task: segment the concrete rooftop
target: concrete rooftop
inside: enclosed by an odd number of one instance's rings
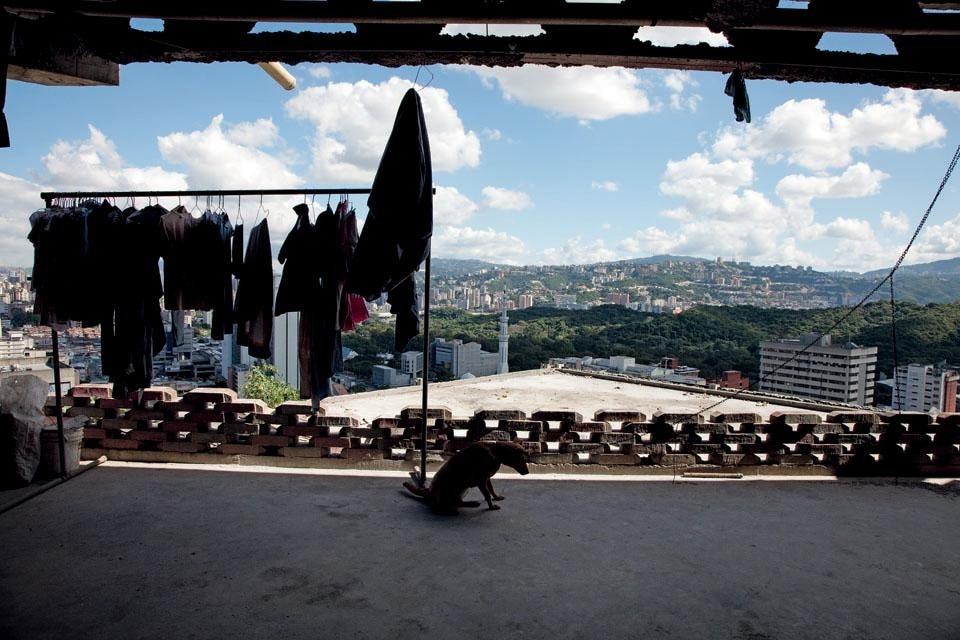
[[[541,369],[441,383],[430,383],[428,390],[429,405],[449,407],[454,416],[470,417],[479,409],[521,409],[529,415],[538,410],[571,410],[579,412],[588,420],[599,410],[633,409],[641,411],[651,417],[655,411],[682,412],[700,412],[723,400],[723,396],[700,392],[691,387],[685,390],[660,386],[643,379],[612,380],[601,377],[576,375],[557,369]],[[404,407],[422,405],[422,387],[415,386],[328,397],[321,404],[328,414],[355,416],[364,423],[377,417],[398,415]],[[734,397],[723,402],[715,411],[730,412],[756,412],[765,416],[775,410],[785,410],[796,413],[818,413],[824,417],[828,410],[798,409],[784,401],[770,398],[765,402]]]
[[[943,640],[960,638],[960,556],[955,549],[960,510],[956,482],[937,489],[921,482],[781,481],[570,481],[500,475],[494,483],[507,497],[501,511],[469,510],[459,517],[438,517],[400,493],[400,476],[344,476],[313,470],[298,473],[252,468],[235,471],[107,462],[0,515],[0,638],[133,638],[661,638]]]

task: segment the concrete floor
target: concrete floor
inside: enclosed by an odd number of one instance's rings
[[[400,479],[100,466],[0,515],[0,636],[6,639],[79,638],[550,638],[668,638],[937,640],[960,638],[960,494],[914,485],[799,482],[604,482],[501,479],[496,485],[507,497],[500,511],[471,510],[461,517],[437,517],[399,493]]]

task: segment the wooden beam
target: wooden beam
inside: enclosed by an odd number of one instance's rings
[[[305,62],[351,62],[390,66],[444,64],[467,64],[485,66],[520,66],[528,63],[555,66],[616,66],[630,68],[657,68],[729,72],[740,66],[747,77],[797,81],[864,83],[894,87],[960,89],[960,70],[952,60],[933,56],[916,60],[894,55],[860,54],[814,50],[758,52],[747,55],[731,47],[711,47],[705,44],[658,47],[637,40],[612,41],[601,38],[556,39],[544,36],[513,38],[478,36],[438,36],[421,42],[404,36],[401,29],[392,38],[379,35],[274,32],[218,37],[176,37],[130,30],[109,38],[91,38],[89,42],[100,56],[125,63],[190,61],[194,62],[275,60],[290,64]]]
[[[6,78],[45,85],[72,86],[119,86],[119,65],[117,61],[101,57],[90,51],[75,33],[47,21],[33,21],[17,20],[14,27]]]
[[[233,21],[250,22],[385,24],[527,24],[579,26],[656,26],[704,27],[709,25],[701,4],[688,1],[629,3],[545,3],[531,2],[495,3],[463,1],[457,2],[343,2],[304,0],[263,0],[259,2],[231,3],[228,11],[219,0],[170,0],[163,2],[144,0],[117,0],[110,2],[95,0],[13,0],[2,5],[13,13],[75,15],[90,17],[170,19],[215,22]],[[806,10],[774,8],[746,16],[741,21],[728,6],[730,24],[738,29],[891,34],[900,35],[960,35],[960,14],[928,13],[892,18],[881,13],[828,16]],[[937,5],[960,5],[956,3],[937,3]],[[724,26],[710,23],[715,28]]]

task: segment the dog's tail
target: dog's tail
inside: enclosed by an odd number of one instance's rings
[[[429,489],[417,485],[408,481],[404,481],[403,486],[410,494],[405,494],[409,497],[421,500],[427,500],[430,494]]]

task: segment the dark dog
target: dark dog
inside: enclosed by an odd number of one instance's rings
[[[503,463],[524,475],[528,473],[523,446],[512,442],[475,442],[453,456],[438,470],[428,488],[422,488],[411,482],[404,482],[404,487],[414,496],[428,503],[434,512],[440,514],[456,514],[459,507],[473,507],[480,506],[479,502],[462,500],[469,487],[476,487],[481,491],[491,511],[501,508],[492,501],[504,499],[502,495],[497,495],[492,486],[491,479]],[[410,474],[415,481],[419,479],[419,475],[415,472]]]

